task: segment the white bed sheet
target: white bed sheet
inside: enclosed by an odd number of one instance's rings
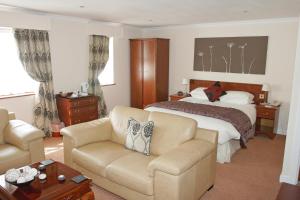
[[[222,164],[226,163],[230,163],[231,162],[231,158],[234,153],[240,149],[241,149],[239,140],[231,140],[223,144],[218,144],[217,153],[217,162]]]
[[[144,109],[150,111],[155,111],[174,114],[191,118],[197,121],[198,125],[199,128],[203,128],[208,129],[215,130],[219,131],[218,144],[223,144],[227,142],[232,139],[236,139],[239,140],[240,138],[240,134],[232,124],[223,120],[218,119],[199,115],[187,113],[179,111],[176,111],[168,109],[154,107],[151,107]],[[248,105],[240,105],[224,103],[218,101],[216,102],[210,102],[205,100],[201,100],[196,98],[190,97],[187,97],[180,100],[183,101],[202,104],[212,105],[224,107],[234,108],[240,110],[246,114],[249,118],[252,124],[253,125],[254,125],[256,118],[256,112],[255,105],[250,104]]]

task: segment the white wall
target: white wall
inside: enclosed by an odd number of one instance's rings
[[[127,39],[137,37],[161,37],[170,38],[170,93],[174,93],[178,90],[182,90],[181,80],[183,77],[200,79],[257,83],[269,82],[273,88],[270,95],[270,100],[279,100],[283,102],[280,115],[279,133],[286,133],[293,72],[298,24],[296,19],[290,19],[225,23],[218,23],[197,25],[164,27],[159,28],[143,29],[143,35],[141,29],[137,28],[110,23],[95,22],[91,22],[85,19],[59,16],[0,11],[0,26],[41,29],[49,30],[55,93],[63,90],[66,91],[72,91],[79,88],[80,83],[87,79],[88,72],[87,68],[88,62],[88,35],[93,34],[102,34],[114,37],[114,55],[115,79],[116,85],[103,87],[105,98],[109,109],[118,104],[126,105],[130,105],[130,90],[129,86],[130,82],[129,57],[129,43]],[[269,42],[266,75],[250,75],[201,72],[193,72],[194,38],[201,37],[248,36],[254,36],[256,35],[269,35]],[[7,107],[16,112],[17,116],[29,122],[32,122],[32,115],[28,114],[28,110],[32,110],[33,103],[28,100],[35,98],[25,97],[21,97],[4,100],[0,100],[0,106]],[[26,111],[20,108],[26,102]],[[19,105],[14,107],[10,105]]]
[[[300,161],[300,123],[300,92],[299,88],[300,82],[300,18],[299,18],[298,41],[297,49],[296,54],[295,69],[294,73],[293,84],[290,113],[289,116],[289,120],[287,134],[285,148],[284,161],[282,171],[280,178],[280,182],[286,182],[292,184],[297,184],[298,180],[299,167]]]
[[[16,97],[12,98],[0,99],[0,107],[3,107],[7,109],[16,113],[16,117],[19,119],[29,122],[32,122],[33,114],[33,109],[35,102],[35,96],[24,96],[20,97]]]
[[[64,91],[72,91],[80,88],[80,83],[87,80],[88,72],[88,35],[95,34],[101,34],[114,37],[114,61],[115,81],[116,85],[103,87],[106,102],[109,110],[116,105],[130,105],[130,97],[129,78],[130,74],[129,59],[129,43],[128,38],[141,37],[141,29],[128,26],[123,26],[118,24],[89,21],[85,19],[51,15],[41,15],[26,13],[0,11],[0,26],[20,28],[27,28],[49,30],[54,86],[55,92]],[[19,98],[0,99],[0,107],[5,107],[12,111],[16,112],[17,117],[28,122],[32,122],[32,111],[34,103],[34,97],[17,97]]]
[[[143,29],[143,37],[161,37],[170,39],[170,87],[169,92],[173,93],[184,88],[181,84],[182,77],[193,79],[214,80],[238,82],[253,83],[270,83],[272,90],[269,97],[270,101],[274,100],[278,100],[282,102],[279,125],[278,129],[278,133],[286,133],[291,93],[292,82],[294,66],[297,32],[298,27],[297,18],[290,19],[269,20],[237,22],[202,24],[196,25],[163,27]],[[193,71],[194,39],[204,37],[233,37],[236,36],[269,36],[267,60],[266,75],[231,74],[212,72],[199,72]]]

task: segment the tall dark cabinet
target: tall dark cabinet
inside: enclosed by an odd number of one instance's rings
[[[130,51],[131,73],[131,106],[138,108],[143,108],[148,105],[157,102],[164,101],[168,100],[169,69],[169,39],[151,38],[144,39],[130,39]]]

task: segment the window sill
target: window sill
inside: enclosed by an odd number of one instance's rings
[[[32,96],[36,94],[33,92],[25,92],[23,93],[16,94],[6,95],[0,95],[0,99],[4,99],[13,98],[27,96]]]
[[[112,86],[116,85],[116,83],[111,83],[113,84],[109,84],[101,85],[101,87]]]

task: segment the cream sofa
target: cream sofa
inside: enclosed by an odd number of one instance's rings
[[[6,171],[11,168],[16,168],[36,162],[40,161],[45,159],[43,140],[44,135],[42,131],[20,120],[15,119],[14,113],[8,113],[7,109],[0,108],[0,174],[2,174]]]
[[[187,118],[174,115],[156,112],[150,112],[133,108],[117,106],[112,111],[109,118],[100,119],[68,127],[61,130],[63,136],[64,150],[64,162],[68,165],[78,170],[92,179],[95,184],[126,199],[135,199],[180,200],[199,199],[214,184],[216,165],[217,132],[197,128],[196,121]],[[128,120],[129,116],[140,121],[154,120],[154,129],[150,147],[151,155],[147,156],[124,148]]]

